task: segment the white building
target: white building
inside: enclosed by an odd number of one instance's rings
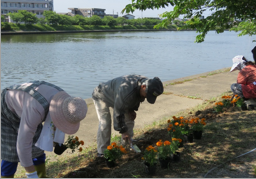
[[[53,0],[1,0],[1,15],[3,15],[7,14],[11,12],[18,12],[18,10],[26,10],[28,11],[36,14],[38,18],[42,18],[43,16],[43,12],[46,11],[50,10],[53,11]],[[10,23],[10,20],[9,21]]]
[[[93,15],[97,15],[102,18],[104,18],[105,14],[105,9],[95,8],[67,8],[72,11],[67,14],[73,16],[77,15],[81,15],[85,17],[92,17]]]
[[[129,14],[125,14],[127,15],[121,16],[127,19],[134,19],[135,17],[136,16]]]

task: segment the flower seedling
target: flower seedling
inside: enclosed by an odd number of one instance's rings
[[[82,147],[78,147],[80,148],[77,147],[81,144],[82,145],[84,145],[84,141],[81,140],[80,142],[79,139],[77,136],[75,138],[72,134],[71,136],[68,136],[68,138],[64,144],[65,146],[66,144],[66,147],[71,149],[73,154],[74,150],[75,152],[75,148],[76,150],[77,148],[80,153],[82,151]]]

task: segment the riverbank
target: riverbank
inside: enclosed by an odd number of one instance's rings
[[[117,32],[124,31],[122,32],[133,31],[176,31],[177,27],[178,26],[171,25],[165,28],[154,29],[154,25],[127,25],[119,26],[97,25],[46,25],[34,24],[28,25],[22,24],[6,23],[2,23],[1,32],[2,35],[21,34],[35,34],[56,33],[74,33],[95,32]]]
[[[48,31],[1,31],[1,35],[15,35],[32,34],[47,34],[64,33],[81,33],[98,32],[132,32],[149,31],[177,31],[175,30],[163,29],[159,30],[155,29],[110,29],[106,30],[66,30]]]
[[[159,96],[155,104],[151,105],[146,102],[143,103],[138,111],[135,126],[135,138],[142,138],[142,140],[153,144],[155,140],[164,139],[162,135],[167,133],[163,126],[172,116],[183,116],[194,115],[199,110],[202,112],[207,106],[211,106],[220,99],[222,94],[230,92],[230,85],[236,81],[237,72],[230,73],[228,68],[178,79],[164,82],[164,93]],[[190,177],[194,178],[203,176],[207,171],[228,159],[250,150],[255,142],[255,137],[246,142],[243,140],[245,133],[248,138],[251,135],[249,131],[243,132],[249,128],[244,128],[243,122],[246,119],[247,113],[243,112],[242,118],[236,119],[241,114],[238,110],[227,114],[215,115],[215,118],[207,118],[208,127],[201,141],[196,141],[190,145],[186,143],[182,154],[183,156],[180,163],[172,164],[170,170],[157,169],[157,176],[161,178],[163,177],[184,178]],[[84,151],[81,153],[72,153],[68,149],[61,157],[47,151],[46,167],[48,177],[62,177],[69,172],[76,171],[82,168],[86,175],[82,178],[91,177],[119,177],[117,178],[127,177],[131,178],[134,175],[142,177],[149,177],[144,175],[140,156],[133,158],[127,157],[121,165],[113,169],[107,170],[104,163],[98,163],[95,160],[96,135],[97,133],[98,121],[95,109],[91,99],[86,99],[88,106],[88,113],[85,120],[82,122],[79,130],[75,135],[85,142]],[[247,172],[252,171],[253,167],[256,163],[250,157],[241,159],[244,163],[250,166],[243,165],[245,172],[239,175],[241,178],[253,176]],[[248,113],[248,119],[246,123],[252,128],[256,127],[254,121],[256,119],[251,117],[256,114],[254,110]],[[120,141],[120,135],[116,131],[112,130],[112,141]],[[222,174],[214,172],[209,176],[213,178],[227,174],[227,170],[222,170]],[[235,130],[227,128],[229,125],[241,128],[239,130]],[[229,130],[236,131],[231,137]],[[92,164],[97,164],[95,168],[91,168]],[[212,130],[218,130],[214,134]],[[102,171],[98,171],[100,165]],[[235,121],[237,124],[230,124]],[[229,145],[234,147],[229,149]],[[241,143],[242,140],[247,143]],[[123,167],[127,170],[125,173]],[[232,138],[237,135],[236,139]],[[235,176],[234,173],[230,176]]]

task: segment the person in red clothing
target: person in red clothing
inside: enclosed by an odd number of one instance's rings
[[[238,74],[237,81],[238,82],[231,85],[231,90],[232,90],[234,94],[236,94],[242,98],[246,99],[255,98],[256,98],[256,67],[254,63],[250,61],[249,61],[243,56],[242,55],[238,55],[233,58],[233,65],[231,68],[230,72],[237,70],[241,71]]]

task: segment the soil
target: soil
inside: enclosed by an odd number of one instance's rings
[[[142,153],[136,153],[133,151],[129,151],[128,154],[123,155],[121,159],[117,161],[116,166],[112,168],[107,167],[105,158],[101,157],[96,157],[90,159],[81,166],[80,169],[71,172],[65,175],[60,174],[56,177],[73,178],[157,178],[201,178],[205,177],[210,178],[223,178],[227,177],[236,178],[255,178],[256,156],[256,150],[250,153],[237,158],[236,157],[249,151],[256,148],[256,111],[242,111],[241,108],[236,107],[224,108],[224,112],[220,113],[214,112],[213,108],[209,108],[202,111],[197,111],[193,114],[189,112],[187,119],[194,117],[205,118],[207,123],[201,139],[194,139],[193,143],[189,143],[186,139],[183,144],[183,147],[179,148],[180,156],[180,161],[178,162],[171,161],[167,169],[162,169],[158,161],[155,175],[150,175],[145,172],[145,167],[144,162],[142,159],[144,149],[150,145],[154,146],[159,139],[170,141],[170,137],[167,132],[167,124],[149,131],[145,132],[136,138],[137,140],[135,144],[141,149]],[[94,150],[94,155],[96,156],[96,152]]]

